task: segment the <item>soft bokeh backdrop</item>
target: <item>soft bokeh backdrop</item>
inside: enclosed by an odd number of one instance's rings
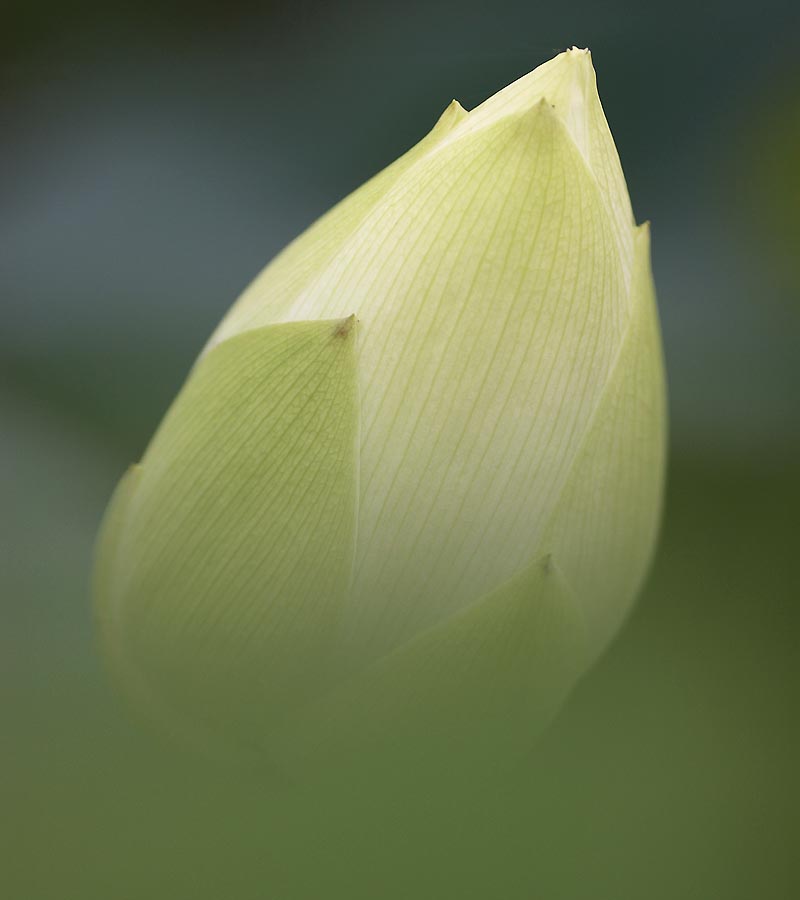
[[[800,894],[800,795],[798,514],[800,494],[800,24],[793,2],[554,3],[468,0],[458,3],[138,3],[134,5],[5,1],[0,41],[0,649],[2,713],[0,895],[16,900],[238,898],[504,898],[780,899]],[[203,342],[240,290],[282,246],[327,208],[417,140],[454,96],[468,108],[572,43],[592,48],[604,105],[623,161],[637,218],[653,222],[653,249],[670,384],[672,449],[663,540],[648,587],[621,638],[580,687],[508,795],[500,788],[460,812],[458,834],[422,827],[398,835],[363,811],[287,802],[257,779],[210,769],[139,729],[109,690],[95,651],[87,586],[93,537],[111,488],[130,461],[136,460]]]

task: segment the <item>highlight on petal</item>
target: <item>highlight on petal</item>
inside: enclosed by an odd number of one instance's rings
[[[270,326],[229,339],[201,359],[141,461],[126,478],[110,508],[99,545],[96,585],[98,613],[107,654],[124,688],[171,730],[195,731],[203,740],[232,726],[247,736],[263,732],[278,710],[296,705],[324,675],[331,642],[350,581],[356,528],[358,410],[354,316],[346,319]]]

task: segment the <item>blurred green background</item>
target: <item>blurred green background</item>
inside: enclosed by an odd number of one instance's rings
[[[793,3],[484,2],[328,3],[27,3],[5,0],[0,35],[0,592],[1,604],[0,896],[12,900],[403,898],[426,900],[469,897],[506,900],[800,897],[800,795],[798,510],[800,506],[800,21]],[[663,541],[647,588],[623,635],[578,689],[513,786],[464,804],[456,829],[394,828],[356,807],[330,810],[319,797],[293,805],[253,776],[218,771],[163,744],[131,722],[108,687],[95,651],[87,586],[93,536],[114,482],[141,451],[205,339],[242,288],[283,245],[322,212],[423,135],[454,96],[468,108],[572,43],[592,48],[602,99],[622,158],[637,218],[653,222],[653,250],[670,384],[672,446]]]

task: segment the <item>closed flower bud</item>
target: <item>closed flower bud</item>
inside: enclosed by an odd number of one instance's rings
[[[648,227],[635,225],[618,156],[600,104],[589,52],[572,48],[468,112],[454,102],[419,144],[328,213],[277,257],[250,286],[215,332],[140,462],[123,479],[108,510],[99,542],[96,581],[98,617],[108,658],[125,691],[162,724],[208,745],[244,747],[284,763],[322,753],[342,757],[387,746],[420,758],[442,751],[501,754],[522,752],[574,682],[618,630],[645,575],[656,537],[664,470],[665,406],[660,338],[650,270]]]

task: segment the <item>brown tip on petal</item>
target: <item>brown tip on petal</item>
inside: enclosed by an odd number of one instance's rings
[[[348,317],[337,322],[334,328],[333,334],[334,338],[346,339],[354,330],[357,320],[356,315],[353,314]]]

